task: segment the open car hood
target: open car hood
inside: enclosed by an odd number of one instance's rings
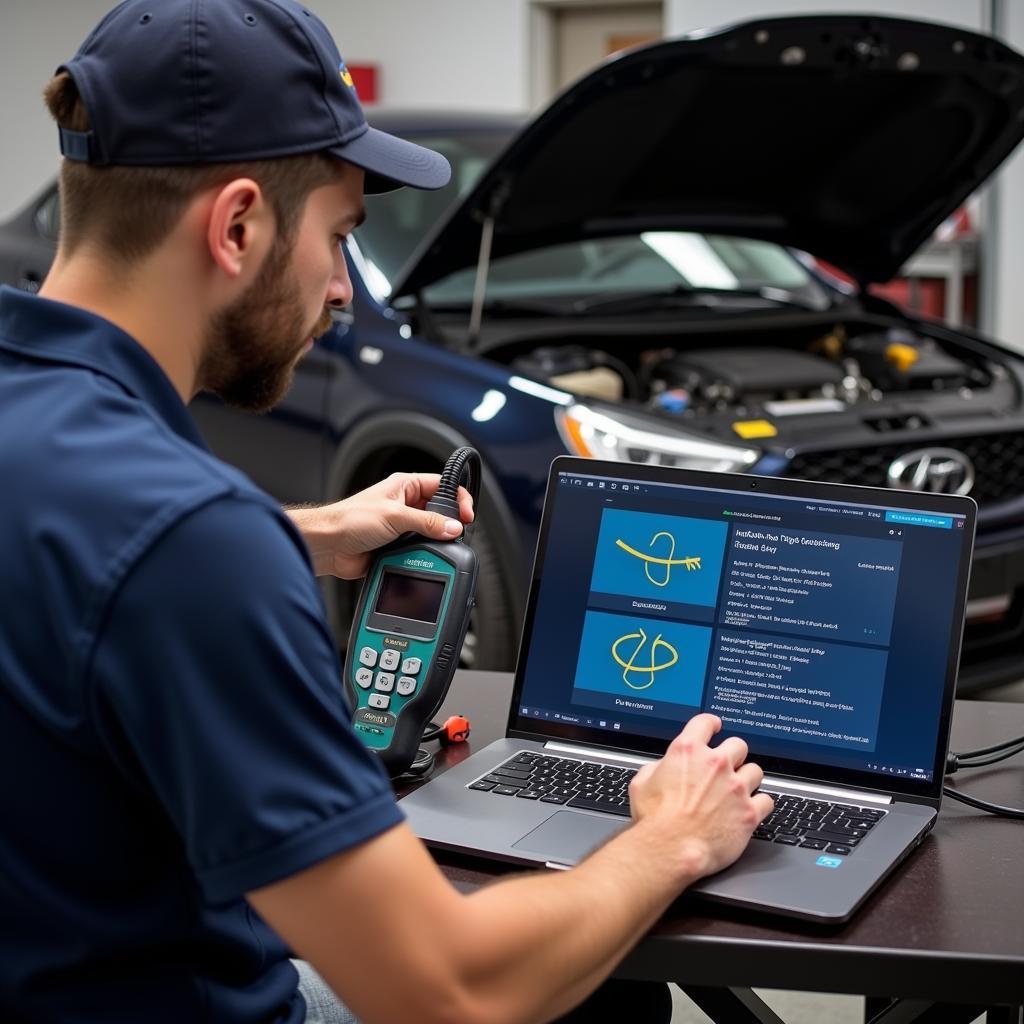
[[[614,57],[571,86],[525,127],[466,197],[438,224],[401,273],[392,297],[410,294],[478,261],[487,220],[494,224],[490,258],[581,239],[656,230],[686,230],[764,239],[803,249],[841,268],[862,283],[889,280],[952,211],[993,172],[1024,136],[1024,57],[994,39],[936,24],[880,17],[816,15],[766,19],[651,44]]]

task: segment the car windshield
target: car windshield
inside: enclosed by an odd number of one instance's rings
[[[488,275],[486,301],[520,303],[531,299],[572,300],[581,309],[589,297],[694,293],[758,295],[816,306],[828,304],[824,290],[792,253],[783,246],[766,241],[682,231],[646,231],[641,233],[563,243],[492,260]],[[415,142],[443,153],[453,166],[452,184],[435,192],[406,189],[367,198],[367,219],[356,236],[377,290],[385,296],[418,245],[449,206],[466,194],[510,138],[504,130],[413,136]],[[475,266],[454,273],[425,289],[426,299],[435,305],[467,305],[472,301],[476,272]]]

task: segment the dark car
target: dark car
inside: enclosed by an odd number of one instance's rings
[[[251,418],[201,397],[193,410],[212,447],[285,502],[334,500],[398,469],[437,469],[455,446],[468,443],[479,449],[486,465],[475,542],[483,563],[466,663],[495,669],[512,665],[548,463],[566,452],[628,461],[972,494],[981,506],[960,692],[1019,679],[1024,631],[1024,360],[977,334],[918,319],[868,292],[868,284],[888,281],[943,220],[998,167],[1024,135],[1024,58],[994,40],[952,28],[887,18],[815,16],[767,20],[651,45],[614,58],[578,82],[529,123],[495,115],[379,113],[374,124],[446,153],[454,168],[453,183],[437,194],[407,190],[367,199],[369,219],[347,246],[356,296],[346,316],[300,366],[292,392],[271,415]],[[53,255],[58,204],[52,187],[0,231],[0,280],[37,288]],[[352,587],[333,582],[327,595],[339,636],[347,634]],[[856,288],[828,275],[808,253],[846,272]]]

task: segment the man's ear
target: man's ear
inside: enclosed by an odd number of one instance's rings
[[[215,193],[210,209],[207,227],[207,243],[213,263],[230,279],[255,274],[272,242],[275,216],[258,183],[249,178],[238,178],[227,183]]]

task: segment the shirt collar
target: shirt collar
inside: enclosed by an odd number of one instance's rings
[[[186,406],[158,363],[134,338],[111,322],[81,308],[47,299],[0,285],[0,348],[38,361],[82,367],[106,376],[153,409],[176,434],[204,450],[208,449]]]

